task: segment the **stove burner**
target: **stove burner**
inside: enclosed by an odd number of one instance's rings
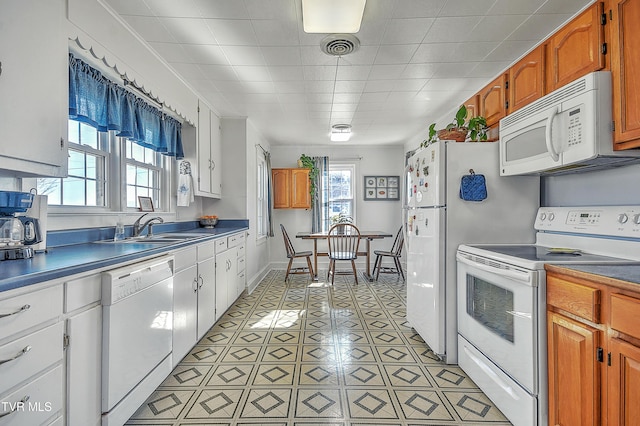
[[[9,260],[14,260],[27,259],[32,258],[34,254],[34,249],[27,247],[21,248],[6,248],[0,249],[0,261]]]

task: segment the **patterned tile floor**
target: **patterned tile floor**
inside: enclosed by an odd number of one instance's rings
[[[129,420],[128,425],[147,425],[310,426],[314,425],[349,426],[381,425],[390,426],[436,425],[510,425],[502,414],[459,367],[446,365],[436,359],[428,347],[405,321],[406,286],[393,275],[385,275],[379,282],[354,284],[353,277],[337,276],[334,288],[322,282],[312,284],[305,275],[294,275],[288,284],[284,282],[284,270],[269,273],[252,294],[243,294]]]

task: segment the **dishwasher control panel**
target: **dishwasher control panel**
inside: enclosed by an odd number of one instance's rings
[[[173,276],[173,270],[174,260],[172,256],[162,256],[162,257],[142,262],[132,264],[119,268],[103,272],[102,275],[102,305],[111,305],[151,286]]]

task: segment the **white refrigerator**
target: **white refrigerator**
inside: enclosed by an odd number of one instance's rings
[[[407,320],[437,356],[449,364],[457,363],[456,250],[459,245],[465,243],[531,243],[536,239],[533,225],[540,198],[540,181],[538,176],[499,176],[499,143],[440,141],[418,151],[408,159],[404,182],[404,227],[407,252]],[[487,196],[483,201],[464,201],[459,195],[461,177],[470,174],[470,169],[486,178]]]

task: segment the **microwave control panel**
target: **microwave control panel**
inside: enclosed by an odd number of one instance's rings
[[[640,238],[640,208],[636,206],[600,206],[596,207],[541,207],[538,211],[534,228],[539,231],[567,232],[571,233]]]
[[[583,135],[582,114],[582,109],[579,105],[579,107],[574,108],[567,112],[567,141],[569,146],[577,145],[581,143]]]

